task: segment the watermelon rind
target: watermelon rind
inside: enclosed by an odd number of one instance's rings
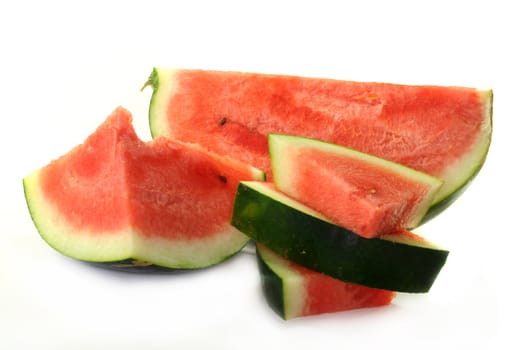
[[[98,235],[86,234],[76,237],[70,236],[71,229],[54,204],[47,200],[45,195],[41,191],[40,179],[41,169],[40,169],[23,178],[23,185],[26,202],[29,212],[34,224],[42,238],[52,247],[62,254],[82,260],[94,261],[95,262],[124,260],[130,257],[132,242],[131,234],[127,232],[112,233],[108,234],[102,232]]]
[[[167,111],[167,104],[164,102],[169,101],[171,92],[176,88],[175,83],[169,78],[174,71],[172,69],[164,68],[154,68],[142,89],[146,88],[147,86],[151,86],[153,90],[149,106],[149,126],[151,135],[154,139],[159,136],[167,136],[170,134],[169,129],[168,119],[158,118],[154,116],[166,115]]]
[[[460,197],[474,180],[482,168],[486,161],[492,140],[493,126],[492,118],[493,114],[493,90],[479,90],[480,98],[484,106],[484,117],[481,130],[475,143],[471,146],[471,151],[467,153],[458,161],[461,165],[449,167],[455,171],[447,173],[445,178],[459,178],[464,179],[463,182],[457,181],[455,186],[450,186],[450,181],[444,183],[444,185],[436,196],[431,206],[419,224],[424,224],[440,214]]]
[[[442,178],[445,182],[440,191],[435,197],[432,205],[420,222],[422,224],[437,216],[455,202],[474,179],[484,164],[491,144],[492,132],[492,118],[493,90],[476,90],[483,106],[483,116],[482,125],[476,141],[471,145],[470,149],[452,164],[441,174],[435,176]],[[145,86],[151,86],[153,90],[149,108],[149,116],[150,132],[153,137],[163,136],[170,137],[170,128],[167,118],[167,113],[171,96],[177,92],[177,72],[186,70],[176,68],[154,67]]]
[[[268,305],[283,319],[289,319],[301,316],[301,312],[304,306],[303,304],[305,299],[302,276],[292,268],[280,262],[282,259],[261,244],[256,244],[256,254],[263,292]]]
[[[286,280],[290,281],[295,280],[294,276],[299,282],[302,277],[294,273],[291,269],[286,269],[283,267],[282,271],[277,272],[272,269],[271,265],[275,265],[267,262],[266,260],[271,259],[271,257],[262,257],[261,251],[261,247],[257,246],[255,252],[257,259],[257,265],[259,269],[259,273],[261,280],[261,284],[264,296],[268,304],[274,312],[284,319],[288,319],[300,314],[301,307],[297,307],[296,310],[290,311],[290,303],[285,302],[284,298],[285,292],[284,279],[280,276],[284,274],[291,276]],[[297,296],[293,301],[302,302],[301,296]]]
[[[373,238],[365,238],[353,232],[336,225],[319,213],[272,188],[270,184],[259,182],[241,182],[238,188],[231,223],[242,232],[286,258],[305,267],[345,281],[364,285],[370,287],[402,292],[419,293],[428,292],[446,261],[449,252],[423,239],[404,237],[398,240],[389,237]]]

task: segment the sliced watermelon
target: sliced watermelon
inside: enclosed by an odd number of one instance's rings
[[[257,244],[257,257],[262,283],[263,292],[268,303],[277,314],[286,319],[365,308],[383,306],[390,304],[395,295],[393,291],[371,288],[352,283],[348,283],[311,270],[285,259],[261,244]]]
[[[405,230],[375,238],[365,238],[335,224],[321,214],[276,190],[270,182],[247,182],[241,181],[237,190],[232,217],[232,224],[257,242],[263,244],[278,254],[302,266],[344,281],[364,285],[369,287],[404,292],[428,292],[447,258],[448,252]]]
[[[399,163],[444,180],[444,184],[435,198],[431,209],[425,219],[434,216],[453,202],[483,165],[490,144],[492,129],[492,92],[461,87],[417,86],[377,83],[368,83],[312,78],[232,72],[155,68],[148,81],[154,90],[150,106],[150,123],[152,135],[173,138],[202,145],[214,152],[241,160],[267,172],[268,180],[272,180],[266,135],[273,133],[303,136],[338,144]]]
[[[146,143],[139,140],[131,124],[131,114],[123,108],[117,108],[107,119],[86,141],[63,156],[23,179],[27,203],[34,222],[43,238],[55,249],[70,257],[93,262],[127,262],[123,266],[151,264],[172,268],[195,268],[208,266],[220,262],[241,249],[250,239],[229,224],[237,184],[241,180],[261,180],[265,177],[262,172],[248,165],[212,154],[196,146],[162,138]]]
[[[269,134],[270,155],[275,186],[279,190],[328,217],[331,221],[365,237],[374,237],[390,233],[399,229],[417,226],[430,207],[433,200],[443,183],[441,180],[404,166],[342,146],[301,137]]]

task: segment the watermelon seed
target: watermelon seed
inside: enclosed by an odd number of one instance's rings
[[[219,123],[219,126],[222,126],[226,124],[227,120],[227,119],[228,118],[224,117],[219,121],[218,125]]]
[[[227,177],[223,175],[218,175],[219,180],[224,183],[227,183]]]

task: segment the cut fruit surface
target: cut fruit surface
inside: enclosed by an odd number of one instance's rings
[[[340,80],[250,73],[155,68],[148,82],[154,90],[150,106],[150,126],[153,137],[164,136],[202,145],[216,153],[244,161],[267,172],[268,180],[272,179],[268,154],[267,134],[274,133],[302,136],[342,145],[404,165],[444,180],[444,184],[435,197],[433,206],[425,218],[433,217],[452,203],[483,165],[489,148],[492,131],[492,91],[461,87],[421,86],[345,81]]]
[[[261,244],[257,244],[257,256],[264,294],[268,303],[276,313],[285,319],[364,308],[389,305],[396,294],[391,291],[372,288],[342,281],[314,271],[285,259]]]
[[[23,181],[28,206],[35,225],[44,239],[53,247],[64,254],[77,259],[96,262],[112,262],[126,260],[139,261],[172,268],[194,268],[208,266],[224,260],[242,248],[250,239],[229,224],[237,182],[241,180],[263,180],[264,174],[251,166],[213,154],[197,146],[160,138],[151,142],[143,142],[137,136],[131,124],[131,114],[123,108],[117,108],[97,130],[87,138],[85,142],[58,159],[29,175]]]
[[[240,182],[236,196],[232,218],[232,224],[245,234],[282,256],[305,267],[341,280],[376,288],[404,292],[427,292],[430,288],[447,259],[448,252],[409,232],[403,231],[377,238],[365,238],[335,224],[319,213],[274,189],[272,184],[260,182]]]
[[[428,210],[443,182],[431,176],[401,165],[351,149],[333,144],[301,137],[269,134],[269,146],[274,184],[278,190],[321,213],[335,223],[365,237],[374,237],[392,232],[399,229],[416,227]]]

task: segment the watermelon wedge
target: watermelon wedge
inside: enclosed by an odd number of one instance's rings
[[[277,189],[326,216],[333,222],[365,237],[369,238],[391,233],[399,229],[416,227],[429,209],[433,200],[443,183],[441,180],[404,166],[345,147],[321,141],[300,137],[284,135],[270,134],[269,139],[270,156],[275,185]]]
[[[344,281],[363,285],[369,287],[401,292],[418,293],[428,292],[446,261],[448,255],[447,251],[406,230],[400,231],[374,238],[366,238],[335,224],[320,213],[276,190],[272,183],[265,182],[241,181],[237,190],[232,217],[232,224],[241,231],[281,256],[307,268]]]
[[[351,283],[344,282],[309,269],[285,259],[261,244],[257,244],[257,258],[261,279],[264,294],[268,303],[277,314],[286,319],[365,308],[389,305],[395,296],[395,292],[379,289],[371,288]]]
[[[155,68],[146,84],[153,87],[150,109],[150,126],[153,137],[162,136],[199,144],[216,153],[241,160],[265,171],[269,180],[273,179],[268,155],[267,134],[274,133],[302,136],[342,145],[404,165],[444,180],[444,184],[436,195],[433,204],[424,221],[434,216],[450,205],[466,187],[483,165],[490,145],[492,130],[492,92],[462,87],[420,86],[345,81],[329,79],[233,72]]]
[[[33,220],[43,239],[54,248],[67,256],[86,261],[115,263],[118,267],[153,265],[171,268],[199,268],[215,264],[238,252],[250,239],[229,224],[237,184],[241,180],[264,180],[264,174],[251,166],[210,153],[197,146],[160,138],[151,142],[143,142],[137,136],[132,126],[131,114],[123,108],[117,108],[82,145],[77,146],[65,155],[27,176],[23,181],[27,203]]]

